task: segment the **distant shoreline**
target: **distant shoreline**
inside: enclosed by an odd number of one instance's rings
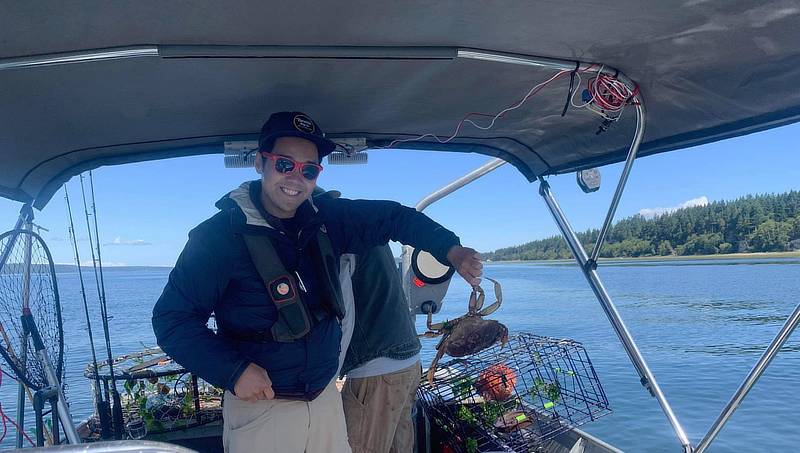
[[[653,256],[633,257],[599,258],[599,263],[609,263],[633,261],[678,261],[701,260],[740,259],[792,258],[800,258],[800,251],[793,251],[789,252],[765,252],[699,255],[671,256]],[[518,263],[574,263],[574,259],[554,259],[550,260],[509,260],[487,261],[487,263],[509,264]]]
[[[175,266],[137,265],[103,265],[102,267],[104,271],[115,270],[154,270],[171,269]],[[77,266],[74,264],[55,264],[54,266],[56,272],[77,272]],[[80,266],[82,271],[94,269],[91,265],[82,265]]]
[[[768,252],[698,255],[676,256],[656,256],[634,257],[602,258],[598,259],[600,263],[610,263],[634,261],[680,261],[703,260],[740,259],[796,258],[800,258],[800,251],[792,251],[790,252]],[[557,264],[561,263],[568,264],[574,263],[574,259],[555,259],[551,260],[509,260],[483,261],[487,263],[507,264],[522,263],[538,263]],[[111,270],[115,269],[122,270],[130,270],[134,269],[145,270],[155,270],[170,269],[174,266],[152,266],[132,265],[130,266],[103,266],[103,270]],[[73,271],[77,270],[75,264],[55,264],[56,272]],[[91,269],[91,266],[87,266],[82,265],[81,269]]]

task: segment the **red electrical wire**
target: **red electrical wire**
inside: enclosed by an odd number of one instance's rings
[[[615,77],[600,72],[598,75],[592,78],[587,81],[587,89],[592,96],[593,102],[602,109],[610,111],[619,111],[633,98],[638,94],[639,90],[638,84],[632,91],[622,82]]]
[[[490,114],[479,112],[471,112],[466,114],[458,123],[453,134],[443,141],[436,134],[425,134],[414,138],[408,139],[394,140],[384,148],[391,148],[399,143],[416,141],[429,136],[434,138],[440,143],[447,143],[459,135],[461,129],[465,122],[469,121],[470,117],[475,116],[491,117],[495,120],[503,117],[509,111],[518,108],[530,98],[538,93],[548,85],[554,81],[562,77],[575,71],[563,70],[544,82],[538,85],[538,88],[533,89],[521,99],[511,104],[499,114]],[[582,73],[592,70],[596,65],[592,64],[586,68],[577,71]]]
[[[0,403],[0,418],[2,421],[2,434],[0,434],[0,442],[2,442],[6,436],[8,431],[7,423],[10,422],[15,429],[22,434],[32,447],[35,447],[36,445],[27,433],[13,420],[5,414],[2,408],[2,403]],[[16,380],[13,376],[9,374],[0,368],[0,386],[2,386],[3,376],[6,375],[11,379]]]

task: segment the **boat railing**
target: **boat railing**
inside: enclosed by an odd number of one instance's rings
[[[101,442],[71,445],[64,445],[35,449],[30,451],[54,452],[63,453],[160,453],[196,453],[195,451],[184,447],[166,443],[150,441],[130,440],[126,441]]]

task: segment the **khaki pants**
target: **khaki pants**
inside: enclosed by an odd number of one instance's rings
[[[418,363],[394,373],[371,377],[346,379],[342,393],[342,398],[346,419],[348,436],[353,453],[405,453],[413,451],[415,435],[411,411],[416,399],[416,392],[421,376],[420,364]]]
[[[273,453],[320,453],[324,452],[351,453],[347,438],[341,399],[333,381],[316,399],[310,402],[285,400],[260,400],[256,402],[243,401],[226,390],[224,397],[223,415],[224,419],[223,443],[226,453],[254,453],[258,452]]]

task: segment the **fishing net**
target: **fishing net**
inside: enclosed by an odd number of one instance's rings
[[[449,448],[457,452],[502,451],[527,452],[540,451],[547,442],[568,430],[599,418],[610,413],[608,401],[590,360],[583,346],[576,341],[556,339],[523,333],[511,336],[507,345],[502,348],[498,345],[466,358],[456,359],[440,364],[431,383],[424,376],[418,391],[419,401],[432,425],[442,431],[439,436]]]
[[[0,236],[0,351],[17,377],[32,389],[38,390],[48,386],[42,365],[36,356],[31,336],[24,333],[21,318],[23,306],[29,307],[52,365],[60,382],[63,376],[63,363],[64,349],[61,310],[53,261],[47,246],[38,234],[25,230],[10,230]]]
[[[162,352],[160,348],[149,348],[142,351],[116,358],[113,364],[116,381],[124,383],[124,391],[120,393],[126,435],[132,439],[139,439],[158,434],[190,428],[222,421],[222,400],[223,390],[209,384],[187,371]],[[85,440],[96,440],[100,438],[101,430],[99,419],[95,413],[87,425],[90,431]],[[111,376],[107,361],[98,364],[99,378],[103,381],[111,381]],[[89,380],[95,381],[94,366],[89,363],[84,374]]]

